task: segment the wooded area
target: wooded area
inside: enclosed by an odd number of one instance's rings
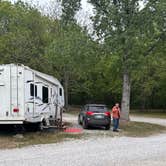
[[[166,51],[166,5],[165,0],[149,0],[143,9],[140,9],[138,0],[126,0],[122,2],[117,0],[90,0],[89,2],[94,5],[95,15],[92,19],[94,24],[94,32],[97,37],[95,40],[88,34],[86,28],[79,25],[75,19],[75,12],[79,10],[80,6],[80,0],[62,1],[63,11],[61,18],[59,19],[43,15],[38,9],[27,4],[20,2],[14,4],[0,0],[0,64],[9,63],[20,63],[31,67],[38,70],[52,75],[58,78],[63,84],[65,91],[66,107],[70,104],[78,105],[90,102],[95,102],[104,103],[111,106],[116,102],[122,102],[122,111],[128,114],[123,117],[128,120],[129,107],[134,108],[143,108],[166,109]]]

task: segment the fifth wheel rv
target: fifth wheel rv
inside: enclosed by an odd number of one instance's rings
[[[59,123],[62,119],[62,112],[64,105],[64,91],[62,86],[60,82],[55,78],[51,76],[34,70],[24,65],[7,64],[5,65],[0,65],[0,124],[9,124],[13,125],[26,124],[38,124],[41,130],[45,125],[46,127],[50,126],[51,122]]]

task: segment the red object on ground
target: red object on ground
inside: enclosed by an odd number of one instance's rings
[[[64,132],[71,133],[78,133],[82,132],[82,129],[78,128],[68,128],[64,130]]]

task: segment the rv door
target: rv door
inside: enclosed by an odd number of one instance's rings
[[[23,116],[24,110],[24,72],[22,67],[17,65],[10,65],[10,102],[11,108],[10,108],[11,110],[10,111],[12,116],[17,116],[15,117],[22,116]]]

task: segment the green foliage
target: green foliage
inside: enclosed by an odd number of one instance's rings
[[[146,1],[146,5],[141,9],[139,0],[132,1],[132,0],[117,1],[115,0],[112,1],[108,0],[89,0],[90,3],[94,5],[96,15],[92,19],[94,23],[94,33],[96,33],[99,41],[104,41],[104,43],[110,50],[112,56],[118,56],[119,62],[116,66],[121,65],[121,71],[128,74],[130,78],[131,82],[133,86],[132,90],[132,104],[136,105],[139,107],[143,105],[152,106],[162,105],[160,103],[154,103],[157,97],[158,91],[161,87],[160,86],[160,81],[163,82],[161,77],[161,70],[159,70],[160,63],[156,65],[156,58],[164,60],[164,65],[166,62],[163,58],[165,46],[165,26],[166,14],[165,16],[166,3],[162,0],[153,1],[153,0]],[[149,66],[143,62],[148,62]],[[165,98],[164,95],[160,98]],[[162,101],[164,107],[166,106]],[[161,86],[165,86],[165,84]]]
[[[89,95],[91,95],[91,80],[89,83],[89,78],[91,74],[91,76],[95,73],[92,73],[92,68],[94,68],[98,61],[99,52],[97,51],[99,50],[98,45],[94,42],[87,36],[85,32],[82,31],[80,27],[75,24],[68,24],[64,30],[60,23],[59,28],[60,30],[55,33],[54,34],[54,39],[50,44],[46,50],[46,57],[49,61],[50,65],[51,66],[53,70],[55,75],[63,82],[63,83],[65,87],[65,83],[67,80],[67,84],[70,95],[79,97],[82,93]]]
[[[46,39],[44,34],[46,34],[45,20],[37,10],[28,6],[28,5],[21,2],[19,2],[14,5],[13,5],[8,2],[0,2],[1,3],[0,8],[0,35],[1,33],[0,40],[0,49],[1,63],[23,63],[23,64],[31,66],[35,68],[39,68],[40,67],[40,63],[38,63],[44,53],[44,49],[46,45]]]
[[[62,0],[62,8],[63,6],[62,11],[62,19],[64,24],[66,25],[68,23],[75,22],[75,18],[74,20],[75,14],[79,9],[81,5],[81,0]]]
[[[80,8],[80,0],[73,0],[71,1],[62,1],[63,8],[63,12],[61,20],[54,20],[41,14],[38,10],[24,3],[20,2],[13,5],[5,1],[0,1],[0,64],[5,63],[22,63],[38,70],[55,76],[67,87],[70,104],[82,104],[86,102],[102,102],[111,105],[116,101],[120,101],[122,93],[122,79],[124,68],[127,68],[130,74],[132,83],[131,106],[139,108],[165,108],[166,94],[166,51],[165,14],[166,4],[164,0],[148,1],[147,5],[141,11],[139,8],[139,0],[132,1],[130,0],[121,1],[97,0],[90,0],[96,10],[96,14],[93,18],[94,24],[94,28],[100,42],[93,41],[81,27],[77,25],[74,18],[75,14]]]
[[[134,69],[145,56],[153,51],[153,47],[156,48],[160,43],[160,41],[164,40],[165,22],[165,11],[164,7],[162,7],[166,5],[163,0],[153,1],[148,1],[146,6],[140,11],[139,0],[132,1],[132,0],[119,1],[101,0],[96,1],[94,0],[89,0],[94,6],[96,10],[96,14],[93,18],[95,32],[99,38],[99,40],[104,39],[105,44],[109,45],[110,51],[114,54],[120,55],[123,63],[123,67],[126,67],[130,72]]]
[[[133,80],[132,105],[139,107],[146,108],[165,108],[166,106],[164,101],[166,100],[166,65],[165,67],[166,61],[165,53],[164,49],[160,49],[158,48],[154,54],[150,54],[152,55],[146,57],[138,69],[133,72]]]

